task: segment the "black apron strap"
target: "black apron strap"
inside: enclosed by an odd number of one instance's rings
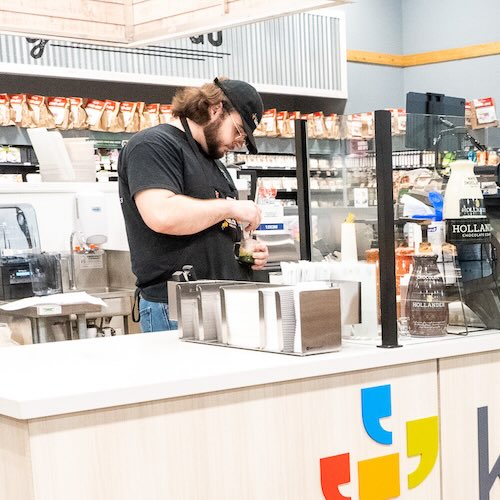
[[[132,321],[136,323],[140,322],[140,289],[136,288],[134,295],[134,300],[132,308],[132,314],[131,312]]]
[[[188,123],[186,117],[180,117],[181,124],[182,124],[188,140],[189,145],[197,158],[201,163],[207,160],[202,158],[198,143],[194,139]],[[235,198],[237,198],[238,191],[231,177],[224,164],[219,160],[212,160],[225,179],[229,186]]]

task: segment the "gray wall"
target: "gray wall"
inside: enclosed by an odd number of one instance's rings
[[[500,0],[483,0],[473,3],[468,0],[402,0],[403,48],[405,54],[453,48],[500,41]],[[404,69],[404,92],[412,91],[423,92],[430,91],[468,99],[492,96],[496,99],[498,113],[500,100],[500,55],[492,56],[413,67]]]
[[[344,11],[346,18],[347,42],[347,49],[360,50],[393,54],[401,54],[403,49],[402,42],[402,9],[401,0],[356,0],[349,4],[329,10]],[[348,88],[348,97],[345,114],[368,111],[390,107],[403,107],[405,100],[403,72],[402,68],[372,65],[348,62],[347,68]],[[317,13],[324,13],[328,10],[321,10]]]
[[[473,4],[468,0],[356,0],[351,4],[335,8],[345,12],[347,29],[347,48],[392,54],[407,54],[461,47],[476,44],[500,41],[500,0],[482,0]],[[363,112],[388,107],[405,107],[406,93],[410,91],[443,93],[452,96],[469,98],[493,96],[500,104],[500,55],[407,68],[403,69],[376,65],[348,63],[348,97],[345,113]],[[474,14],[482,16],[474,20]]]

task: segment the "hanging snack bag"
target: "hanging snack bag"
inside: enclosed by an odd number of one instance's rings
[[[340,120],[338,114],[331,114],[324,117],[325,121],[325,125],[327,133],[327,137],[331,139],[340,139]]]
[[[254,137],[262,137],[266,136],[265,127],[265,123],[264,125],[263,120],[261,120],[259,124],[253,133]]]
[[[86,104],[85,109],[87,116],[87,123],[90,130],[99,131],[104,131],[106,130],[103,123],[103,116],[106,103],[103,101],[95,99],[89,99]]]
[[[471,116],[472,112],[471,107],[471,101],[466,101],[465,104],[465,127],[467,128],[471,128]]]
[[[106,100],[103,115],[103,124],[106,131],[113,132],[124,132],[124,127],[123,116],[119,113],[120,109],[120,102],[110,100]]]
[[[143,116],[146,104],[143,102],[139,101],[138,103],[137,101],[136,111],[138,119],[138,130],[143,130],[144,118]]]
[[[307,114],[307,134],[309,138],[315,138],[315,134],[314,117],[314,113],[311,113]]]
[[[289,136],[288,129],[288,112],[286,111],[280,111],[282,112],[278,112],[276,117],[277,129],[278,135],[282,137],[287,137]]]
[[[491,96],[486,98],[474,99],[471,102],[471,125],[473,129],[485,128],[487,127],[498,126],[494,100]]]
[[[301,119],[301,115],[300,111],[296,111],[294,112],[290,112],[288,118],[289,129],[290,137],[294,137],[295,135],[295,121],[299,119]]]
[[[27,94],[13,94],[9,96],[10,100],[10,106],[13,113],[11,111],[11,120],[13,124],[22,127],[29,127],[31,124],[30,113],[27,101]]]
[[[70,113],[70,102],[69,98],[63,97],[47,97],[47,103],[48,107],[54,119],[55,126],[60,129],[68,129],[69,125]]]
[[[85,104],[85,99],[80,97],[70,97],[70,119],[69,128],[74,129],[84,129],[88,127],[87,120],[87,115],[84,108]]]
[[[362,139],[362,127],[361,114],[352,114],[347,116],[347,121],[346,126],[347,124],[346,139]]]
[[[6,126],[14,124],[11,120],[11,115],[10,100],[8,94],[0,94],[0,126]]]
[[[55,128],[55,123],[53,115],[50,112],[47,106],[46,101],[46,97],[38,95],[28,95],[27,99],[30,112],[31,122],[31,126],[34,127]]]
[[[261,124],[262,122],[266,137],[277,137],[278,133],[277,124],[277,110],[274,108],[265,111],[262,117]]]
[[[406,132],[406,110],[403,108],[398,108],[397,111],[397,126],[398,134],[405,134]]]
[[[168,124],[173,119],[172,112],[172,105],[168,104],[161,104],[159,113],[160,115],[160,123],[164,124]]]
[[[123,121],[124,131],[133,133],[139,131],[139,116],[137,112],[137,104],[139,104],[135,102],[125,101],[120,103],[120,114]]]
[[[374,137],[374,116],[372,112],[361,113],[361,132],[363,139],[370,139]]]
[[[142,114],[141,127],[140,125],[141,130],[155,126],[160,123],[160,118],[159,113],[160,103],[152,103],[154,104],[149,104],[145,106]]]
[[[313,115],[313,121],[314,135],[312,135],[316,138],[326,138],[327,136],[327,131],[323,112],[319,111],[321,112],[314,112]]]

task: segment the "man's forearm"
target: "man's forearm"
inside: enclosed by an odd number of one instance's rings
[[[153,229],[158,232],[173,235],[188,235],[197,233],[206,229],[230,217],[232,212],[231,205],[235,200],[217,199],[203,200],[189,197],[182,195],[175,195],[165,200],[162,214],[158,214],[157,220]]]

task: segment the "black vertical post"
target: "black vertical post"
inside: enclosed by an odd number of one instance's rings
[[[295,120],[295,143],[296,165],[297,187],[297,200],[299,223],[300,245],[300,260],[311,260],[312,254],[311,214],[309,160],[307,130],[307,121],[298,119],[300,120]]]
[[[391,124],[391,115],[389,111],[380,110],[375,112],[375,137],[376,159],[377,201],[378,232],[379,238],[380,278],[380,296],[382,339],[382,343],[379,347],[388,348],[401,347],[398,343],[396,297],[394,221],[393,186],[392,149]]]

